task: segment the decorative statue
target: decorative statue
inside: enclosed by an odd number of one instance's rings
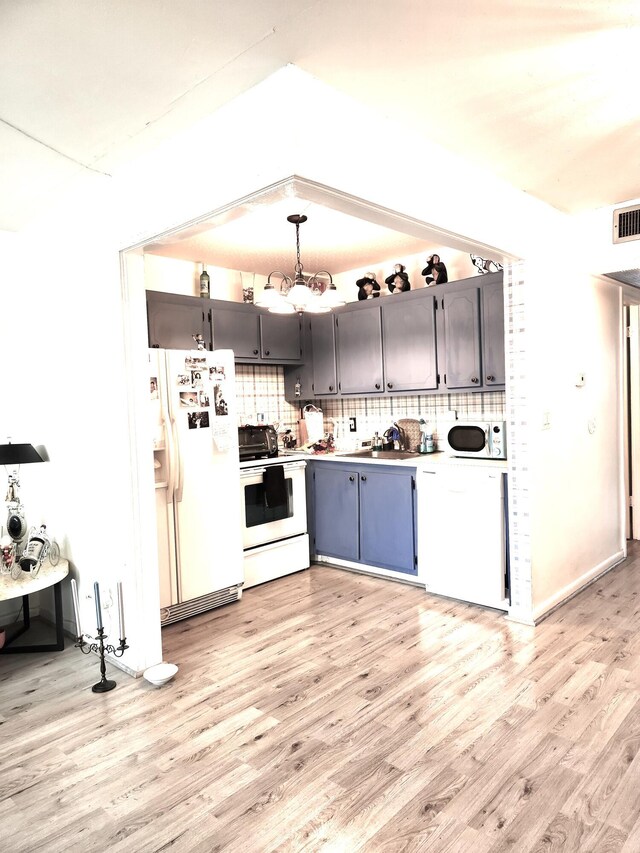
[[[427,260],[427,266],[423,269],[421,274],[425,277],[426,286],[433,284],[442,284],[448,282],[448,274],[445,264],[441,260],[439,254],[432,254]]]
[[[389,290],[393,295],[411,290],[410,283],[408,277],[405,273],[398,273],[386,280],[388,283]]]
[[[476,268],[479,274],[484,274],[503,270],[503,265],[490,259],[484,259],[479,256],[472,254],[470,254],[471,261]]]
[[[398,286],[396,282],[396,278],[401,277],[408,286],[400,288],[401,292],[405,290],[410,290],[409,278],[406,272],[406,268],[403,264],[397,263],[394,267],[394,272],[385,279],[385,282],[389,287],[390,292],[396,292]]]
[[[359,288],[358,293],[358,300],[362,301],[371,298],[380,297],[380,286],[376,279],[375,273],[371,272],[366,272],[363,278],[357,280],[355,285]]]

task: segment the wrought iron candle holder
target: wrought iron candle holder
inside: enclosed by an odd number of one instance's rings
[[[106,669],[105,654],[112,654],[116,657],[121,657],[129,647],[126,643],[126,638],[121,638],[117,647],[104,642],[107,637],[102,626],[98,627],[97,642],[87,643],[82,636],[78,637],[75,646],[80,649],[83,654],[89,654],[96,651],[99,655],[100,661],[100,670],[101,680],[92,686],[92,691],[99,693],[108,692],[116,687],[116,681],[107,679],[106,676]]]

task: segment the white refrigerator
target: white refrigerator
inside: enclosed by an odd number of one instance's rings
[[[150,406],[157,516],[161,619],[164,625],[240,599],[243,581],[243,550],[241,528],[238,436],[235,400],[235,378],[234,359],[232,350],[192,351],[149,349]]]

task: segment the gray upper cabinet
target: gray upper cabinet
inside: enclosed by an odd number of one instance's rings
[[[411,295],[406,294],[381,300],[385,388],[389,393],[438,389],[438,381],[436,351],[435,296],[419,293],[419,298],[413,298],[413,291]]]
[[[233,349],[236,361],[248,363],[283,363],[300,362],[301,354],[300,321],[298,315],[283,315],[269,314],[250,304],[211,300],[213,333],[213,345],[215,349]]]
[[[214,349],[232,349],[236,360],[253,361],[260,360],[260,316],[257,310],[247,311],[246,308],[253,308],[240,303],[225,303],[219,300],[212,300],[212,311],[213,343]]]
[[[503,284],[502,275],[498,275],[495,280],[483,282],[482,291],[482,344],[483,366],[483,383],[485,387],[505,385],[505,350]]]
[[[336,316],[337,332],[337,345],[339,376],[339,389],[342,394],[355,394],[383,392],[381,308],[377,304],[370,307],[358,302],[350,311],[348,307]]]
[[[337,389],[336,336],[335,318],[332,313],[312,316],[310,321],[312,362],[312,388],[314,396],[336,395]]]
[[[146,291],[147,305],[149,346],[153,348],[194,350],[197,345],[197,337],[200,336],[207,351],[212,349],[212,341],[210,315],[210,301],[201,298],[154,291]]]
[[[443,311],[444,336],[441,348],[444,353],[444,375],[441,374],[441,383],[448,389],[474,389],[482,386],[480,342],[480,296],[478,287],[466,287],[458,290],[448,285],[443,286],[449,288],[440,298],[440,306]]]
[[[295,361],[299,362],[302,356],[301,337],[301,322],[298,315],[283,315],[266,313],[259,316],[262,360],[276,361],[280,363]]]

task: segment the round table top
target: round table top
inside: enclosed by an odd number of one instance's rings
[[[66,577],[69,571],[69,564],[67,560],[61,558],[55,567],[45,560],[35,578],[31,573],[23,571],[18,579],[14,580],[10,574],[0,573],[0,601],[8,600],[37,592],[54,585]]]

